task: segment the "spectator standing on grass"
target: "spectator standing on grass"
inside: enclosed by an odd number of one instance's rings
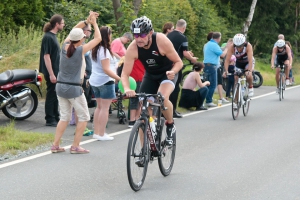
[[[223,57],[226,55],[227,51],[227,44],[223,52],[222,50],[218,44],[221,40],[221,33],[219,32],[213,32],[212,37],[209,42],[205,44],[204,49],[204,61],[203,61],[205,66],[204,69],[204,79],[210,82],[210,84],[208,87],[209,91],[206,97],[206,103],[207,107],[216,107],[217,105],[213,103],[213,96],[215,89],[217,86],[217,69],[219,65],[220,61],[220,56]]]
[[[111,44],[111,50],[114,56],[115,56],[119,61],[121,57],[125,56],[126,51],[125,44],[130,43],[132,41],[133,37],[131,33],[129,32],[125,32],[122,37],[114,39]]]
[[[110,44],[112,36],[112,32],[110,28],[106,26],[100,28],[102,40],[92,51],[92,73],[90,79],[90,84],[92,88],[97,104],[96,108],[94,112],[94,121],[93,119],[94,127],[94,131],[93,138],[99,140],[113,140],[114,138],[105,133],[106,127],[108,120],[109,112],[109,108],[112,100],[116,98],[115,89],[115,81],[119,81],[120,77],[116,73],[116,69],[117,61],[112,53]]]
[[[139,59],[136,59],[134,62],[133,68],[130,74],[130,76],[134,79],[135,79],[137,86],[135,92],[138,93],[145,71],[145,69],[142,63]],[[130,110],[130,120],[128,124],[129,129],[130,128],[134,125],[136,120],[139,118],[141,110],[140,111],[140,106],[138,97],[133,97],[129,99],[130,103],[128,104],[130,105],[128,109]],[[117,70],[118,76],[121,76],[122,71],[125,57],[122,57],[119,63],[119,66]]]
[[[293,85],[294,83],[294,79],[292,69],[292,67],[289,72],[289,75],[290,85]],[[289,46],[291,50],[291,55],[293,59],[293,54],[294,56],[291,43],[289,41],[285,41],[285,43]]]
[[[92,63],[90,53],[90,51],[89,51],[84,55],[85,59],[85,62],[86,66],[83,83],[82,82],[82,87],[84,91],[84,94],[86,98],[88,106],[91,101],[92,95],[92,90],[89,83],[89,79],[91,74],[92,68]],[[89,39],[92,32],[90,23],[89,25],[88,23],[84,28],[83,26],[83,33],[85,34],[85,38],[86,40]],[[74,107],[72,110],[72,118],[70,122],[70,125],[76,125],[76,124],[78,121],[78,119],[75,113]],[[86,129],[84,133],[87,134],[91,131],[87,128]]]
[[[70,153],[75,154],[89,153],[89,151],[79,146],[83,134],[90,117],[86,99],[83,93],[82,85],[85,69],[85,62],[84,55],[93,48],[102,40],[96,20],[99,14],[91,11],[89,16],[86,21],[81,21],[73,28],[68,36],[65,40],[62,46],[60,64],[60,70],[57,79],[56,89],[58,101],[59,101],[61,118],[57,125],[55,137],[53,145],[50,150],[54,153],[66,151],[63,148],[59,147],[59,143],[64,132],[67,127],[71,117],[71,109],[74,108],[78,117],[74,139],[70,149]],[[82,29],[88,23],[92,24],[95,30],[94,39],[84,45],[85,35]]]
[[[56,127],[58,122],[60,119],[58,107],[58,101],[55,89],[55,87],[59,70],[60,58],[60,45],[58,41],[56,36],[59,31],[62,31],[65,25],[63,17],[57,14],[51,17],[50,21],[45,24],[43,29],[44,35],[42,39],[40,54],[39,71],[43,73],[47,88],[45,103],[45,114],[46,126],[51,126]]]
[[[232,55],[230,59],[230,62],[228,68],[228,72],[229,74],[227,75],[226,96],[227,99],[231,97],[231,91],[233,90],[234,84],[234,79],[235,65],[236,59],[235,55]]]
[[[177,21],[175,29],[167,35],[167,36],[172,43],[179,56],[182,61],[183,57],[184,57],[193,63],[197,62],[197,57],[194,57],[192,52],[188,50],[188,41],[186,36],[184,35],[187,25],[186,21],[183,19],[181,19]],[[182,114],[177,111],[176,112],[178,98],[180,90],[180,86],[179,85],[181,81],[182,77],[182,68],[178,73],[178,78],[175,84],[175,88],[173,92],[172,92],[170,96],[170,100],[173,105],[173,118],[182,118]]]
[[[166,35],[167,35],[174,30],[174,24],[171,22],[167,22],[163,25],[162,32]]]

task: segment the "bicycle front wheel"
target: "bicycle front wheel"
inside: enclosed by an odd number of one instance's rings
[[[250,100],[248,96],[249,92],[249,89],[247,85],[245,93],[247,95],[243,97],[245,102],[244,101],[243,108],[243,113],[245,117],[248,113],[250,104]]]
[[[164,128],[164,122],[160,124],[162,124],[161,135],[159,139],[159,143],[160,145],[159,149],[160,151],[160,155],[158,158],[158,160],[159,168],[163,176],[167,176],[171,173],[173,166],[175,158],[176,146],[176,132],[173,136],[173,143],[171,146],[166,144],[165,140],[167,136],[166,132]]]
[[[135,191],[136,191],[140,190],[143,185],[146,176],[149,158],[149,149],[148,144],[144,144],[144,131],[146,131],[145,123],[140,120],[138,120],[132,128],[128,144],[127,155],[127,174],[129,183],[131,188]],[[143,148],[145,148],[145,153],[143,153]]]
[[[283,77],[282,73],[280,73],[279,88],[279,99],[281,102],[283,95]]]
[[[240,107],[241,106],[240,91],[240,84],[238,83],[236,83],[234,87],[233,93],[232,104],[232,116],[234,120],[236,120],[238,116]]]

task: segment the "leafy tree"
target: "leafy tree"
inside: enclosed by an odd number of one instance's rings
[[[42,0],[25,0],[21,1],[15,0],[1,0],[0,9],[0,31],[4,31],[6,32],[12,29],[17,32],[19,27],[25,25],[29,26],[31,24],[41,25],[42,23],[41,19],[43,18],[45,14],[43,11],[43,7]]]

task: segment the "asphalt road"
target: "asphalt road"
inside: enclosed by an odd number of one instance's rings
[[[255,90],[255,96],[251,102],[249,113],[245,118],[241,113],[237,120],[233,120],[231,114],[231,106],[225,105],[205,111],[186,114],[183,119],[176,119],[177,135],[177,147],[175,163],[171,174],[167,178],[161,175],[156,161],[149,165],[146,180],[142,189],[138,192],[133,192],[128,184],[126,170],[126,153],[129,131],[126,125],[120,125],[115,115],[111,116],[108,126],[108,132],[115,136],[115,140],[105,142],[95,141],[89,137],[84,137],[83,147],[89,149],[92,153],[84,155],[72,155],[68,152],[57,154],[52,154],[48,151],[28,157],[0,164],[0,195],[1,199],[96,199],[228,199],[300,199],[300,137],[299,132],[300,104],[300,87],[294,87],[286,90],[284,100],[280,102],[272,87],[262,87]],[[22,122],[17,122],[17,127],[27,130],[50,132],[54,132],[55,128],[45,127],[39,108],[35,116]],[[69,127],[64,136],[64,142],[67,147],[73,136],[74,127]],[[9,121],[0,116],[0,124]]]

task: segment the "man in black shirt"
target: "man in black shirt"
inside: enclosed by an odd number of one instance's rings
[[[197,62],[197,58],[192,56],[194,55],[189,51],[188,50],[188,42],[187,38],[184,34],[187,24],[185,20],[181,19],[179,20],[178,20],[176,25],[176,29],[168,34],[167,36],[173,44],[174,47],[181,59],[184,57],[193,63]],[[178,73],[178,77],[177,81],[175,85],[175,88],[170,97],[170,101],[172,102],[173,106],[173,117],[176,118],[182,118],[182,115],[178,112],[176,111],[177,105],[178,97],[180,90],[179,84],[180,84],[182,77],[182,71],[181,69]]]
[[[183,64],[169,39],[162,33],[154,33],[151,20],[144,16],[133,20],[131,27],[131,30],[134,36],[134,39],[129,46],[126,52],[124,64],[121,79],[127,97],[134,97],[135,91],[130,89],[129,84],[129,76],[132,70],[135,60],[138,59],[142,62],[145,68],[145,74],[140,87],[140,92],[151,94],[157,94],[158,91],[165,97],[163,105],[169,109],[162,111],[166,119],[166,128],[167,136],[166,141],[169,145],[173,145],[173,136],[175,135],[176,131],[172,115],[173,111],[173,106],[169,99],[170,94],[174,90],[178,72],[182,68]]]
[[[57,39],[56,34],[63,29],[65,25],[64,20],[62,16],[57,14],[51,17],[50,22],[46,23],[43,29],[45,33],[42,40],[40,55],[40,64],[39,71],[44,74],[45,79],[47,87],[47,91],[45,103],[45,114],[46,126],[52,126],[56,127],[59,120],[58,99],[55,91],[56,79],[59,70],[60,54],[60,45]]]

